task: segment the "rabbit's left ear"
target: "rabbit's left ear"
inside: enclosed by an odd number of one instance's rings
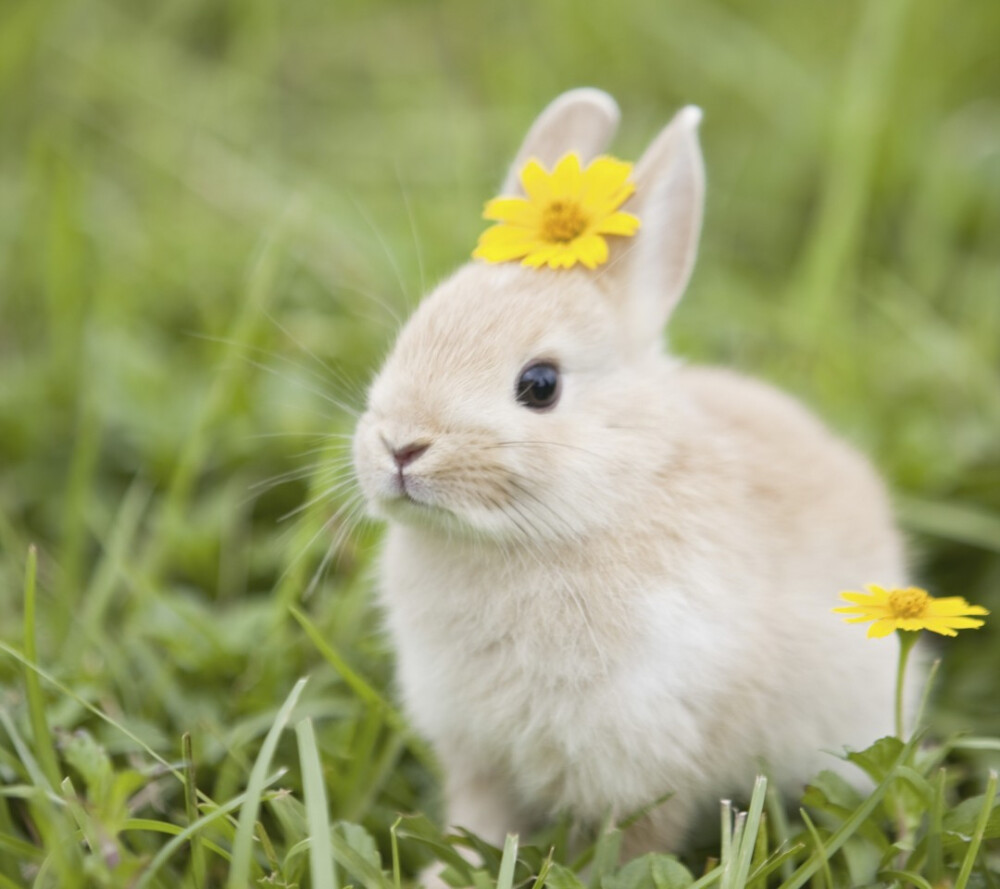
[[[530,158],[537,160],[547,169],[551,170],[562,156],[570,152],[576,152],[584,166],[607,147],[617,128],[620,113],[616,102],[608,93],[595,88],[579,88],[561,94],[542,111],[529,130],[514,160],[502,187],[501,195],[520,196],[524,194],[520,179],[521,170]]]
[[[680,111],[652,143],[636,165],[633,177],[636,190],[622,209],[639,217],[640,227],[635,236],[628,238],[611,238],[609,263],[597,271],[598,280],[622,306],[631,338],[639,345],[658,340],[663,327],[683,293],[692,272],[697,252],[704,206],[705,178],[703,161],[697,133],[702,116],[700,108],[689,106]]]

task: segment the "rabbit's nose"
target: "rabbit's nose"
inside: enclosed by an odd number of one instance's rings
[[[430,444],[423,442],[411,442],[411,443],[395,448],[390,447],[390,452],[398,468],[402,469],[414,461],[429,449]]]

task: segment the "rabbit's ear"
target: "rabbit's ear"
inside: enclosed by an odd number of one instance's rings
[[[517,154],[500,192],[505,195],[524,195],[520,180],[520,173],[527,160],[534,158],[550,170],[565,153],[576,152],[584,165],[605,149],[617,129],[620,113],[615,100],[605,92],[592,88],[579,88],[560,95],[543,110],[530,129]]]
[[[702,116],[701,109],[688,105],[679,112],[652,143],[636,165],[634,173],[635,192],[622,209],[635,214],[640,220],[639,232],[631,238],[610,238],[610,262],[599,274],[602,285],[623,301],[629,330],[636,342],[659,340],[661,330],[684,292],[694,266],[703,214],[705,183],[704,167],[697,132]]]

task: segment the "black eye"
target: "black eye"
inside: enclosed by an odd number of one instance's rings
[[[537,410],[545,409],[554,405],[560,394],[560,376],[558,368],[554,365],[549,363],[539,362],[528,366],[522,370],[517,381],[515,391],[518,402],[529,408]]]

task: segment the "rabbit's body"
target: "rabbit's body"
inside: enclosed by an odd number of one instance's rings
[[[820,751],[867,744],[891,728],[893,649],[844,626],[830,613],[839,590],[869,582],[904,583],[903,557],[883,488],[868,463],[787,396],[728,371],[685,367],[663,354],[659,332],[690,271],[691,245],[653,273],[530,270],[514,265],[465,267],[427,298],[406,326],[370,394],[354,443],[358,476],[374,509],[391,520],[381,566],[381,594],[399,661],[398,677],[408,714],[439,753],[445,770],[449,820],[495,841],[565,809],[584,822],[625,815],[670,792],[674,795],[633,830],[631,848],[677,846],[701,808],[748,789],[761,760],[787,786],[837,762]],[[675,242],[693,244],[689,230],[700,214],[700,167],[689,158],[691,128],[682,120],[650,149],[670,156],[669,188],[655,200],[698,206],[667,230]],[[527,410],[513,398],[518,371],[541,356],[559,367],[562,390],[550,411]],[[656,229],[656,205],[646,207],[643,228]]]

